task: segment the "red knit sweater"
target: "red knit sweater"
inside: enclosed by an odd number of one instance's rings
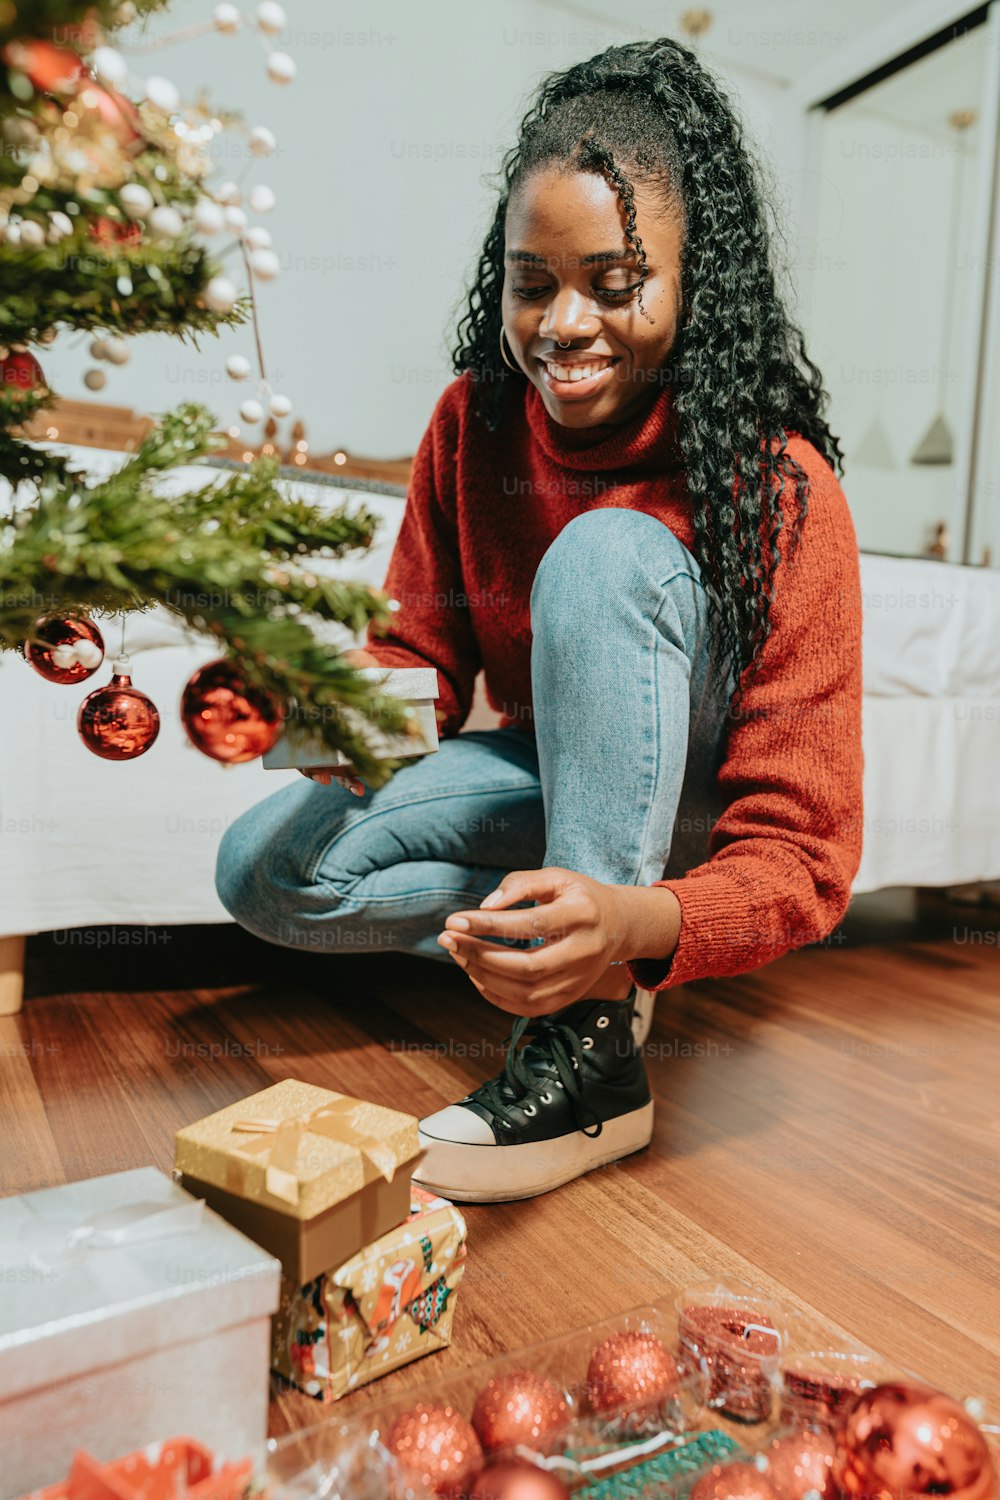
[[[861,666],[861,590],[856,536],[845,496],[829,466],[810,442],[792,435],[788,450],[810,477],[810,495],[800,543],[789,562],[785,539],[775,579],[771,632],[757,677],[745,690],[741,713],[731,720],[719,784],[726,808],[710,833],[708,860],[679,878],[657,881],[676,893],[683,919],[673,959],[633,963],[632,976],[647,988],[664,988],[705,977],[741,973],[830,933],[844,913],[860,860],[862,825]],[[608,505],[642,510],[658,518],[693,551],[693,516],[676,435],[676,413],[668,386],[641,415],[620,426],[572,430],[553,422],[533,384],[494,434],[472,412],[470,376],[455,380],[441,395],[416,456],[405,512],[385,584],[401,605],[385,635],[369,631],[368,647],[382,665],[433,665],[439,673],[441,734],[456,735],[468,716],[478,670],[483,667],[488,698],[505,723],[531,730],[529,591],[542,554],[564,525],[580,511]],[[783,497],[787,534],[796,510],[789,485]]]

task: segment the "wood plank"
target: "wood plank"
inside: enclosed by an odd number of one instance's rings
[[[1000,974],[996,945],[956,942],[950,922],[861,899],[839,942],[814,946],[740,978],[693,984],[660,996],[646,1054],[658,1113],[651,1149],[534,1201],[465,1207],[470,1249],[451,1349],[394,1373],[335,1408],[337,1416],[428,1379],[710,1279],[741,1278],[778,1297],[815,1337],[854,1337],[946,1389],[1000,1402],[1000,1155],[995,1101],[1000,1070]],[[148,959],[114,947],[68,954],[42,937],[29,940],[28,998],[23,1015],[5,1023],[18,1051],[4,1056],[0,1100],[13,1133],[2,1163],[6,1192],[148,1162],[169,1170],[177,1126],[285,1077],[296,1077],[424,1114],[458,1097],[501,1067],[510,1019],[485,1003],[455,966],[393,954],[322,956],[275,949],[230,928],[178,930],[157,954],[155,990],[148,990]],[[298,1392],[275,1389],[271,1429],[278,1435],[335,1414]]]

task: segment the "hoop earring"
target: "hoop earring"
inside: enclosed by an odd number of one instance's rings
[[[504,343],[504,329],[501,323],[499,342],[500,351],[502,360],[510,369],[516,373],[523,373],[519,365],[512,363],[505,352]]]

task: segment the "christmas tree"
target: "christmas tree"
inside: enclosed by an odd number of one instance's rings
[[[359,675],[323,638],[325,625],[357,631],[389,617],[392,601],[366,585],[330,577],[322,562],[370,546],[377,518],[365,509],[331,511],[290,495],[275,460],[265,459],[183,495],[163,496],[163,473],[213,453],[220,444],[211,412],[193,403],[168,412],[115,473],[94,482],[24,435],[22,424],[53,400],[43,372],[45,346],[64,328],[92,333],[91,353],[97,361],[125,362],[128,337],[156,330],[192,340],[254,318],[253,277],[274,275],[276,260],[266,231],[250,227],[231,183],[212,188],[210,146],[219,131],[234,124],[204,99],[186,105],[165,77],[134,80],[115,33],[140,27],[165,0],[0,0],[0,476],[10,488],[9,515],[0,514],[0,650],[18,650],[56,682],[89,676],[101,659],[99,626],[109,617],[161,605],[221,651],[220,679],[237,691],[224,701],[262,717],[276,736],[285,717],[305,722],[377,787],[399,764],[376,757],[367,728],[406,729],[406,710]],[[286,24],[275,0],[264,0],[250,18],[231,4],[218,4],[204,27],[232,33],[249,24],[267,41]],[[202,240],[228,229],[250,288],[244,297]],[[291,79],[294,63],[272,47],[265,67],[276,83]],[[260,356],[259,394],[275,416],[287,414],[288,399],[270,392]],[[251,150],[265,155],[274,145],[266,128],[251,135]],[[245,420],[259,420],[264,406],[253,397],[240,408]],[[93,390],[104,385],[104,372],[96,369],[86,379]]]

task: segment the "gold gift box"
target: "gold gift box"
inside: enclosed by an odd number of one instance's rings
[[[458,1208],[414,1184],[408,1219],[342,1264],[299,1287],[284,1278],[280,1308],[272,1322],[272,1369],[305,1392],[331,1402],[407,1363],[450,1344],[455,1302],[466,1259],[466,1225]]]
[[[401,1223],[410,1211],[410,1177],[420,1150],[416,1117],[295,1080],[285,1080],[178,1131],[175,1138],[175,1169],[183,1186],[280,1260],[295,1284],[306,1283]]]

